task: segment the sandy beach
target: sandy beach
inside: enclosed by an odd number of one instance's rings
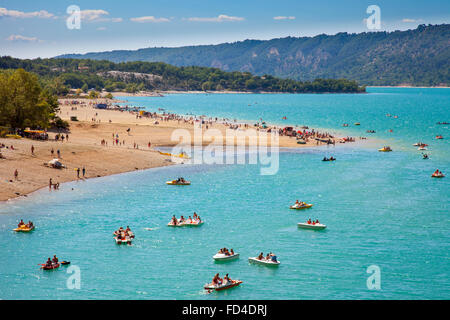
[[[112,109],[101,110],[93,107],[97,103],[106,101],[102,99],[94,100],[84,99],[61,99],[59,117],[70,122],[69,141],[53,141],[57,132],[49,132],[49,141],[40,141],[28,139],[10,139],[0,138],[0,143],[6,146],[0,150],[4,159],[0,159],[0,202],[27,194],[49,185],[49,178],[54,183],[62,183],[78,179],[76,168],[86,168],[85,179],[138,170],[174,164],[169,156],[162,155],[154,148],[161,146],[174,146],[179,143],[170,139],[175,129],[186,129],[194,138],[194,127],[199,125],[194,121],[157,118],[138,117],[138,112],[110,110]],[[310,147],[324,144],[311,139],[305,145],[299,145],[294,137],[279,136],[279,147]],[[218,129],[223,135],[231,125],[218,122],[208,122],[208,129]],[[58,158],[68,168],[64,169],[55,169],[44,165],[54,158]],[[219,140],[210,137],[199,140],[192,138],[191,145],[197,144],[206,145],[212,143],[223,143]],[[17,181],[13,173],[17,169],[19,174]],[[70,121],[71,117],[77,117],[77,121]],[[34,155],[30,152],[34,145]],[[270,147],[270,139],[266,143]],[[61,156],[57,156],[58,148]]]

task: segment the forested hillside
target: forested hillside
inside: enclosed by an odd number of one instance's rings
[[[416,29],[406,31],[384,32],[369,32],[357,34],[339,33],[335,35],[320,35],[313,37],[289,37],[264,41],[252,40],[217,45],[195,46],[175,48],[149,48],[132,51],[123,50],[119,51],[92,53],[81,55],[66,55],[62,57],[107,60],[115,62],[140,61],[163,62],[178,66],[200,66],[220,68],[225,71],[233,71],[250,72],[256,75],[268,74],[279,77],[305,81],[320,78],[343,78],[355,80],[364,85],[398,85],[402,84],[419,85],[450,85],[450,24],[421,26]]]

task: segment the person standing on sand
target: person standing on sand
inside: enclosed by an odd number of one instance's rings
[[[15,180],[18,180],[18,174],[19,174],[17,169],[15,169],[14,174]]]
[[[77,177],[79,180],[80,176],[80,168],[77,168]]]
[[[69,140],[69,136],[70,135],[66,134],[66,139],[67,143]]]
[[[52,178],[50,178],[49,181],[49,189],[51,192],[52,184]]]
[[[61,158],[61,154],[59,148],[57,151],[58,158]]]
[[[85,176],[86,170],[84,166],[83,168],[82,171],[83,179]]]
[[[35,149],[33,144],[31,147],[31,154],[34,155],[34,151]]]
[[[54,149],[52,147],[51,152],[52,157],[54,154]]]

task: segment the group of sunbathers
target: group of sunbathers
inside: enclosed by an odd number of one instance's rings
[[[182,215],[178,220],[174,214],[170,222],[174,225],[189,224],[198,224],[202,222],[202,221],[199,215],[195,214],[197,213],[195,211],[192,218],[190,215],[187,219]]]
[[[317,218],[316,221],[312,221],[311,218],[307,221],[307,224],[315,225],[316,224],[320,224],[319,220]]]
[[[120,240],[125,240],[128,238],[133,238],[135,237],[133,232],[131,230],[129,226],[128,225],[126,229],[123,229],[123,227],[121,227],[117,230],[114,232],[114,236],[115,236]]]
[[[34,228],[34,225],[32,221],[29,221],[26,225],[22,219],[21,220],[18,225],[18,228],[27,228],[31,229]]]
[[[262,252],[258,255],[257,259],[260,260],[264,260],[268,261],[277,262],[277,258],[276,255],[271,252],[267,254],[265,258],[264,257],[263,252]]]
[[[50,256],[46,262],[45,266],[48,267],[53,267],[51,266],[55,265],[59,263],[59,261],[55,254],[54,256],[51,260]]]
[[[296,200],[296,203],[295,201],[294,207],[301,207],[306,205],[308,204],[302,201]]]
[[[219,277],[219,273],[218,273],[213,277],[212,284],[215,286],[219,286],[226,285],[232,282],[233,281],[229,278],[228,273],[227,273],[223,279]]]
[[[231,256],[235,254],[233,249],[232,248],[229,250],[226,248],[221,248],[218,252],[218,254],[223,254],[227,256]]]

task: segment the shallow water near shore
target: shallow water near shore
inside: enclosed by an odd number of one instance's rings
[[[449,274],[450,178],[433,179],[429,176],[437,168],[450,176],[449,126],[436,125],[436,121],[449,121],[450,89],[402,89],[370,88],[377,93],[361,95],[172,95],[162,98],[138,98],[149,109],[161,107],[173,112],[224,116],[228,112],[238,119],[258,120],[258,116],[247,110],[251,101],[264,110],[264,120],[276,123],[281,116],[288,116],[287,124],[299,112],[307,125],[343,130],[339,126],[344,122],[361,122],[361,126],[344,129],[353,135],[364,135],[366,129],[377,130],[375,137],[389,141],[395,152],[382,153],[373,148],[360,148],[353,145],[285,150],[280,153],[280,167],[277,175],[261,176],[259,165],[180,165],[63,184],[58,192],[41,190],[27,197],[0,204],[0,256],[0,299],[383,299],[450,299]],[[54,254],[81,269],[81,290],[69,290],[65,284],[69,276],[65,267],[50,272],[40,271],[38,265]],[[201,288],[218,272],[243,281],[242,285],[229,291],[207,294]],[[199,228],[170,228],[166,226],[172,215],[191,215],[195,210],[206,223]],[[277,269],[248,264],[247,258],[262,252],[275,252],[282,263]],[[136,238],[132,246],[117,246],[111,233],[119,227],[128,225],[135,231]],[[241,255],[239,260],[218,264],[211,259],[220,247],[232,248]],[[366,271],[373,264],[381,269],[381,290],[368,290],[366,283],[369,275]],[[329,227],[321,232],[298,229],[296,224],[309,218],[318,219]],[[13,233],[13,229],[20,218],[33,220],[38,228],[31,234]],[[430,145],[430,160],[424,160],[412,144],[420,140]],[[189,179],[193,184],[187,187],[167,186],[164,182],[180,176]],[[297,211],[288,208],[297,199],[315,204],[312,209]],[[338,160],[332,163],[320,161],[324,155],[334,155]],[[399,119],[387,118],[385,113],[397,114]],[[444,135],[445,140],[434,140],[436,134]]]

